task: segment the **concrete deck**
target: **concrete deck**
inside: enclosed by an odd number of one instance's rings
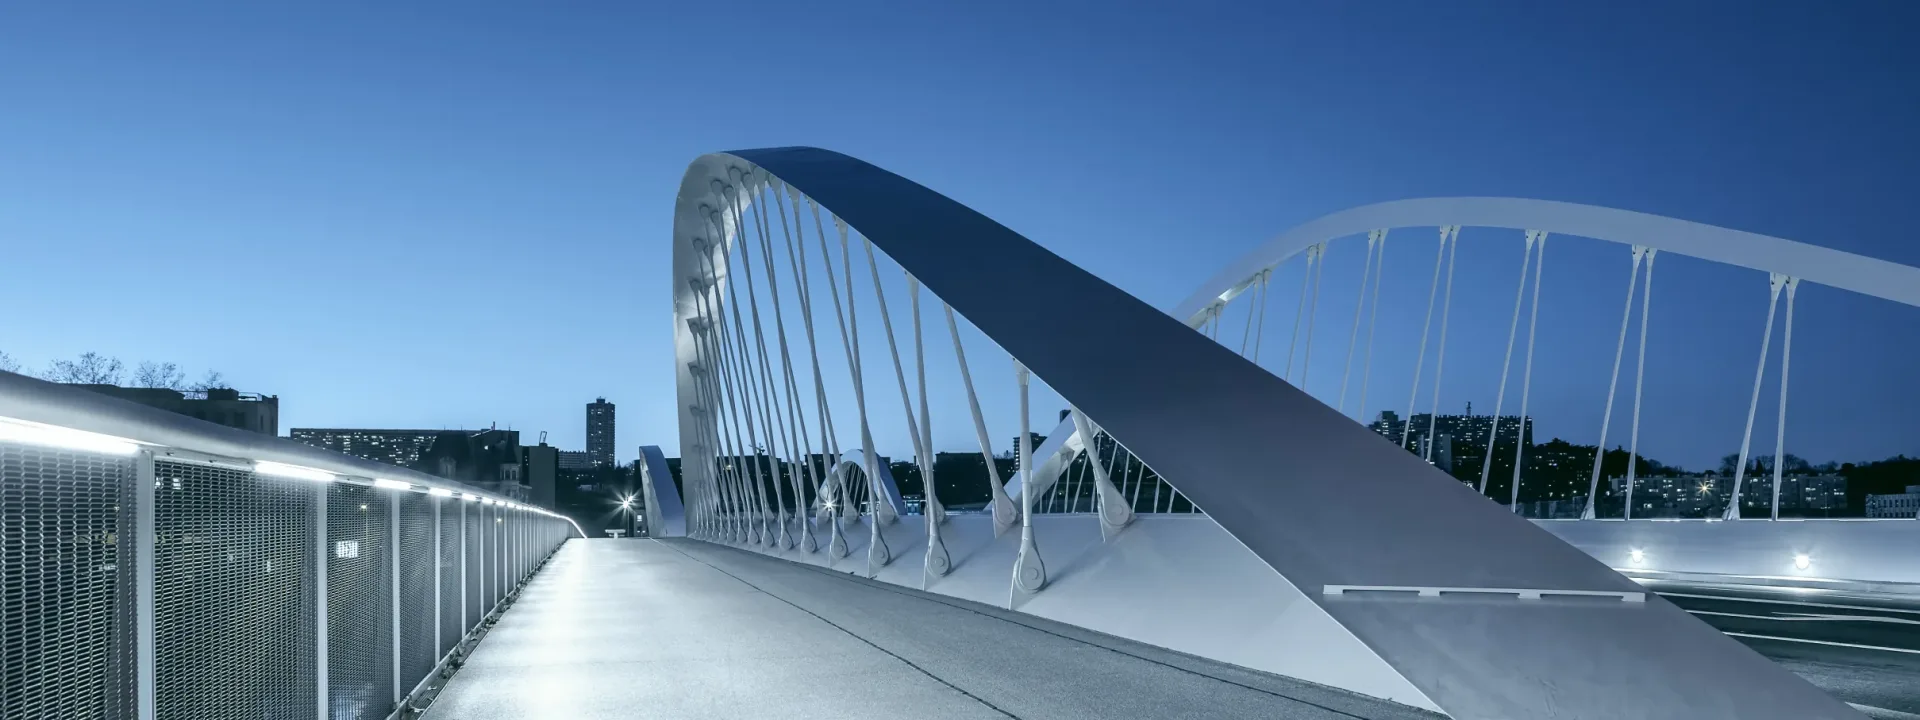
[[[984,605],[912,591],[694,540],[571,540],[530,584],[425,714],[426,720],[592,720],[604,718],[756,718],[783,711],[835,718],[1357,718],[1433,718],[1437,715],[1366,697],[1171,652]]]

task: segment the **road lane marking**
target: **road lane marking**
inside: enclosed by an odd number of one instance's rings
[[[1687,609],[1690,614],[1763,620],[1792,621],[1852,621],[1879,622],[1920,625],[1920,620],[1862,615],[1840,615],[1801,613],[1794,613],[1782,615],[1763,615]]]
[[[1856,703],[1849,702],[1848,705],[1877,720],[1920,720],[1920,714],[1911,713]]]
[[[1753,598],[1681,593],[1654,592],[1664,597],[1677,597],[1710,600],[1776,604],[1851,610],[1863,610],[1920,615],[1920,610],[1880,607],[1876,606],[1850,605],[1788,600]]]
[[[1871,650],[1875,650],[1920,655],[1920,650],[1912,649],[1884,647],[1851,643],[1810,639],[1779,637],[1728,631],[1722,631],[1725,635],[1747,638],[1823,645]]]
[[[1801,616],[1790,618],[1797,620],[1822,620],[1841,621],[1856,620],[1860,621],[1920,625],[1920,620],[1867,615],[1837,615],[1813,613],[1790,613],[1789,615]]]

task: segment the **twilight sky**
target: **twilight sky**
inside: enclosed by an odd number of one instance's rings
[[[1357,204],[1429,195],[1512,195],[1591,203],[1679,217],[1920,265],[1907,223],[1920,167],[1920,5],[1894,1],[1835,3],[1485,2],[1131,3],[528,3],[442,2],[11,4],[0,10],[0,261],[1,349],[32,369],[87,350],[222,370],[240,389],[280,395],[283,426],[514,427],[573,449],[584,444],[583,405],[601,394],[619,404],[621,457],[651,443],[675,452],[666,244],[673,193],[685,164],[703,151],[811,144],[863,157],[967,203],[1152,304],[1169,309],[1229,260],[1288,227]],[[1737,450],[1767,296],[1763,274],[1663,255],[1655,288],[1641,444],[1652,457],[1700,469]],[[1802,287],[1797,317],[1788,450],[1815,460],[1862,460],[1920,451],[1920,374],[1914,373],[1920,310],[1822,287]],[[1626,270],[1625,248],[1569,238],[1549,250],[1533,400],[1539,434],[1592,443],[1597,432]],[[1463,236],[1444,409],[1491,409],[1519,257],[1518,233],[1468,230]],[[1392,235],[1379,337],[1377,397],[1405,398],[1432,259],[1430,229]],[[1343,355],[1361,249],[1336,244],[1326,272],[1320,325]],[[937,431],[939,450],[973,450],[971,430],[952,422]],[[1755,445],[1771,448],[1774,386],[1769,378]],[[904,456],[904,435],[881,438],[882,451]]]

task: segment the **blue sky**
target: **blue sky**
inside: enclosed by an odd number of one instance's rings
[[[725,6],[651,3],[178,3],[111,7],[17,2],[0,11],[0,303],[15,309],[0,329],[0,348],[32,368],[88,350],[223,370],[241,389],[280,394],[283,426],[512,426],[571,448],[583,444],[583,404],[602,394],[620,405],[622,457],[642,443],[674,446],[666,243],[673,192],[686,162],[704,151],[798,143],[832,148],[878,163],[971,205],[1158,307],[1171,307],[1230,259],[1290,226],[1351,205],[1425,195],[1519,195],[1613,206],[1776,235],[1920,266],[1920,249],[1905,231],[1920,151],[1920,50],[1903,34],[1920,16],[1911,4],[1613,3],[1581,9],[1541,3],[1138,3],[737,3]],[[1737,447],[1765,303],[1764,276],[1663,256],[1654,308],[1642,445],[1652,456],[1699,468]],[[1817,286],[1800,294],[1788,450],[1816,459],[1856,460],[1920,451],[1920,380],[1911,371],[1920,311]],[[1593,442],[1625,277],[1625,249],[1570,241],[1550,251],[1534,403],[1542,434]],[[1442,408],[1492,406],[1519,239],[1469,229],[1463,237],[1454,347]],[[1408,367],[1382,370],[1376,393],[1405,394],[1430,262],[1394,238],[1388,291],[1411,293],[1382,312],[1380,350]],[[1337,248],[1328,270],[1322,327],[1347,328],[1359,250]],[[971,434],[949,424],[935,441],[943,449],[970,449]],[[1771,389],[1755,436],[1771,438]]]

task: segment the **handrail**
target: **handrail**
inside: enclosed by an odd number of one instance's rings
[[[568,517],[494,493],[410,469],[359,458],[280,437],[227,427],[81,388],[0,371],[0,418],[83,431],[152,445],[241,460],[270,462],[316,469],[332,473],[357,484],[370,484],[375,479],[395,480],[428,489],[436,488],[486,498],[550,517],[567,519],[584,538],[586,534]]]

